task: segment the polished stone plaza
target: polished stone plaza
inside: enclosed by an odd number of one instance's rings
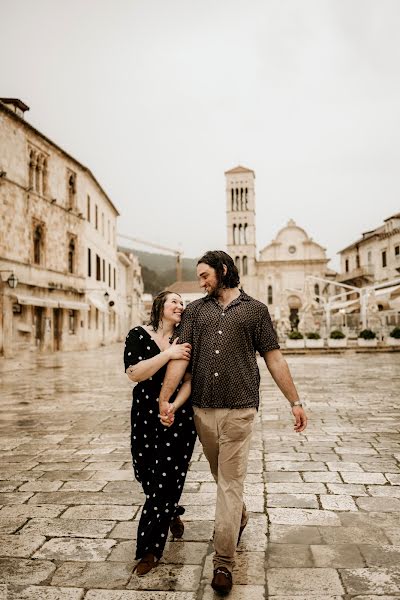
[[[161,564],[143,579],[133,574],[136,527],[143,498],[139,485],[133,480],[129,448],[130,384],[123,372],[120,345],[88,352],[59,354],[20,364],[16,361],[0,363],[1,406],[0,445],[0,599],[18,600],[211,600],[214,596],[210,583],[215,488],[200,446],[196,447],[182,498],[186,528],[183,541],[169,541]],[[310,424],[305,434],[294,434],[288,405],[262,366],[262,401],[252,445],[244,496],[252,516],[238,549],[231,600],[390,600],[400,597],[400,353],[349,354],[287,357],[300,393],[307,402]]]

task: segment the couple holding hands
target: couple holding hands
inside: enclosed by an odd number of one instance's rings
[[[253,424],[258,407],[260,378],[256,353],[262,356],[274,380],[291,405],[295,431],[302,432],[307,424],[307,418],[299,398],[286,362],[280,351],[267,306],[249,296],[240,287],[239,274],[232,258],[223,251],[208,251],[197,263],[197,276],[206,296],[187,305],[185,312],[180,294],[164,291],[154,299],[149,325],[134,327],[127,335],[124,354],[125,370],[130,380],[135,382],[131,412],[131,448],[135,477],[141,484],[146,497],[138,527],[136,557],[139,561],[135,568],[138,576],[143,576],[156,566],[163,553],[169,530],[176,539],[184,535],[184,525],[181,519],[184,509],[179,503],[197,434],[217,486],[214,538],[214,572],[211,586],[219,594],[227,594],[232,588],[232,577],[236,548],[248,520],[243,494]]]

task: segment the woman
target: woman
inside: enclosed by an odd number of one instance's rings
[[[186,374],[172,399],[169,427],[160,423],[158,400],[168,360],[183,359],[190,361],[190,344],[177,344],[178,338],[171,342],[176,326],[180,323],[183,310],[183,302],[178,294],[167,291],[161,293],[154,299],[149,325],[132,329],[127,336],[124,354],[125,370],[130,380],[138,383],[133,390],[133,400],[131,412],[131,448],[135,477],[142,485],[146,498],[139,523],[137,537],[136,559],[141,559],[136,568],[137,575],[143,576],[154,567],[162,556],[169,528],[174,537],[183,537],[184,526],[179,516],[184,513],[184,508],[178,505],[196,438],[191,402],[185,404],[191,393],[190,375]]]

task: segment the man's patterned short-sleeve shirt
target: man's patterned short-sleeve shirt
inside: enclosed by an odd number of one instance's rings
[[[189,342],[192,346],[191,368],[192,372],[192,405],[202,408],[238,408],[259,407],[259,388],[260,378],[256,355],[257,351],[261,354],[280,347],[273,327],[267,306],[247,295],[241,290],[240,296],[223,309],[214,298],[208,297],[197,300],[189,304],[183,315],[178,334],[180,343]]]

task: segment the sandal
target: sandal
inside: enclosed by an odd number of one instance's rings
[[[184,524],[178,515],[172,519],[170,523],[170,527],[169,527],[173,537],[178,539],[182,538],[182,537],[184,533]]]
[[[154,554],[150,553],[146,553],[140,561],[136,565],[134,570],[139,577],[146,575],[150,571],[158,564],[159,560]]]

